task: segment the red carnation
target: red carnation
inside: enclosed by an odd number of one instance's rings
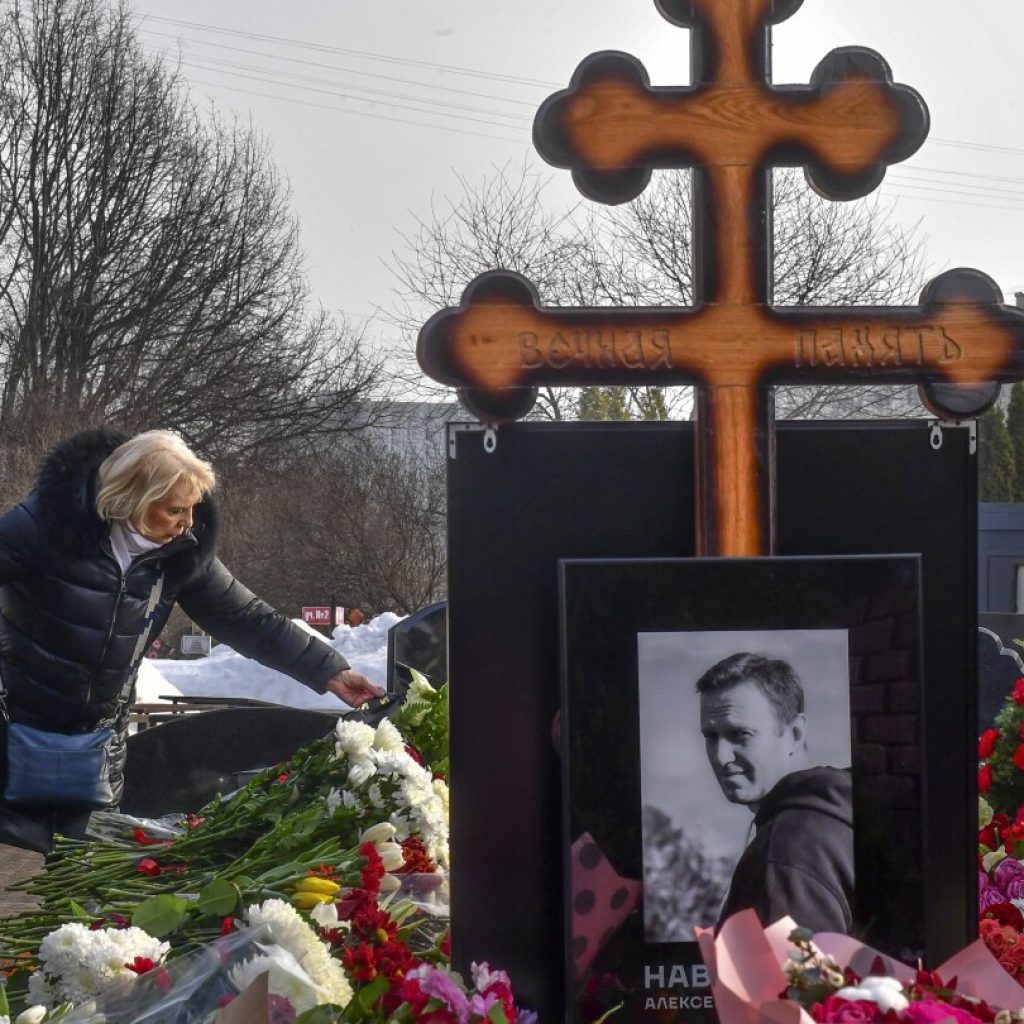
[[[162,840],[150,837],[142,828],[136,828],[133,833],[133,837],[136,843],[140,845],[161,845],[163,844],[170,845],[170,841],[166,840]]]
[[[992,770],[989,764],[985,764],[979,769],[978,776],[978,789],[983,794],[988,792],[990,788],[992,780]]]
[[[133,962],[129,963],[125,963],[125,967],[139,976],[151,970],[156,966],[156,962],[147,957],[140,956],[136,956]]]
[[[380,882],[386,872],[381,857],[373,843],[365,842],[359,848],[359,853],[366,859],[366,863],[361,872],[361,888],[375,895],[380,892]]]
[[[1000,731],[994,728],[985,731],[979,739],[978,752],[979,758],[986,759],[991,756],[1000,737]]]
[[[161,871],[161,867],[157,861],[150,857],[146,857],[139,860],[136,865],[137,871],[146,875],[153,877],[158,876]]]

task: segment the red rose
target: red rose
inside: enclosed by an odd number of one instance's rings
[[[1015,703],[1019,705],[1024,705],[1024,678],[1020,678],[1015,684],[1012,696]]]
[[[990,850],[994,850],[998,842],[995,829],[990,825],[985,828],[980,830],[978,836],[978,841],[979,845],[983,846]]]
[[[1013,755],[1012,759],[1014,764],[1019,770],[1024,771],[1024,743],[1019,744]]]
[[[988,730],[983,733],[979,740],[978,753],[979,758],[986,759],[991,756],[1000,737],[1000,731],[994,728]]]
[[[981,917],[993,919],[1002,925],[1011,926],[1019,931],[1024,929],[1024,916],[1018,908],[1009,902],[1003,902],[990,905],[982,913]]]
[[[988,764],[984,764],[979,770],[978,775],[978,789],[983,794],[988,792],[990,788],[992,780],[992,769]]]
[[[152,858],[148,857],[139,860],[135,866],[138,872],[154,877],[160,874],[161,868],[158,862]]]

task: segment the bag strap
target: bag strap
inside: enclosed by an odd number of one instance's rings
[[[164,572],[160,571],[150,593],[142,626],[142,630],[138,638],[124,683],[118,698],[119,704],[127,705],[133,689],[136,671],[144,655],[154,628],[157,608],[161,600],[165,576]]]
[[[118,709],[114,716],[115,720],[123,712],[129,701],[134,685],[136,671],[143,657],[155,624],[156,610],[161,599],[164,583],[164,572],[160,571],[149,595],[141,632],[136,644],[124,683],[118,697]],[[4,685],[2,672],[0,672],[0,721],[8,725],[10,721],[6,700],[7,691]]]

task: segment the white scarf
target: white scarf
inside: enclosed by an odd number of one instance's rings
[[[151,540],[132,528],[127,520],[114,520],[111,525],[110,536],[111,548],[122,572],[125,572],[136,557],[161,546],[163,542]]]

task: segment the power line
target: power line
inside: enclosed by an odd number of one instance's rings
[[[208,47],[214,46],[219,50],[227,50],[332,71],[339,73],[394,82],[399,84],[468,96],[523,106],[536,109],[536,101],[517,99],[479,92],[479,91],[429,83],[421,80],[412,80],[370,71],[342,67],[335,64],[330,64],[266,51],[234,46],[220,41],[212,42],[145,28],[139,30],[145,34],[178,41],[180,52],[185,52],[181,45],[182,41]]]
[[[490,140],[521,144],[523,140],[483,133],[442,124],[434,124],[389,116],[369,111],[362,111],[301,100],[295,98],[270,94],[227,83],[213,83],[195,79],[188,79],[193,84],[218,89],[228,89],[245,94],[313,108],[326,110],[338,114],[372,118],[376,120],[436,130]]]
[[[183,57],[180,61],[181,66],[252,79],[261,82],[349,99],[371,102],[448,117],[459,117],[463,115],[446,113],[450,110],[501,118],[527,126],[532,123],[530,119],[518,115],[447,102],[426,97],[421,98],[368,87],[342,87],[324,88],[331,84],[321,79],[308,76],[295,76],[288,72],[278,72],[211,57],[202,57],[195,60]],[[407,107],[408,103],[444,108],[440,110],[423,110],[419,107]],[[480,123],[504,127],[516,126],[488,119]],[[475,121],[480,119],[472,117],[463,119]],[[399,103],[389,102],[393,100],[404,101]],[[276,76],[269,79],[266,74]],[[321,83],[315,85],[305,83]],[[364,93],[365,97],[357,94]]]
[[[426,68],[446,73],[506,82],[540,88],[561,88],[557,83],[466,68],[450,65],[338,47],[280,36],[253,32],[164,17],[150,14],[143,17],[142,22],[150,21],[181,26],[191,30],[216,33],[262,41],[289,45],[318,52],[326,52],[358,57],[364,59]]]
[[[344,100],[349,99],[361,102],[374,103],[391,108],[438,117],[450,118],[466,122],[501,128],[516,128],[516,125],[504,123],[457,113],[448,113],[443,110],[433,110],[394,101],[379,99],[372,100],[342,92],[326,89],[304,86],[304,91],[324,94]],[[204,71],[224,74],[265,84],[281,85],[284,84],[258,75],[237,71],[223,71],[219,68],[182,61],[182,66]]]

